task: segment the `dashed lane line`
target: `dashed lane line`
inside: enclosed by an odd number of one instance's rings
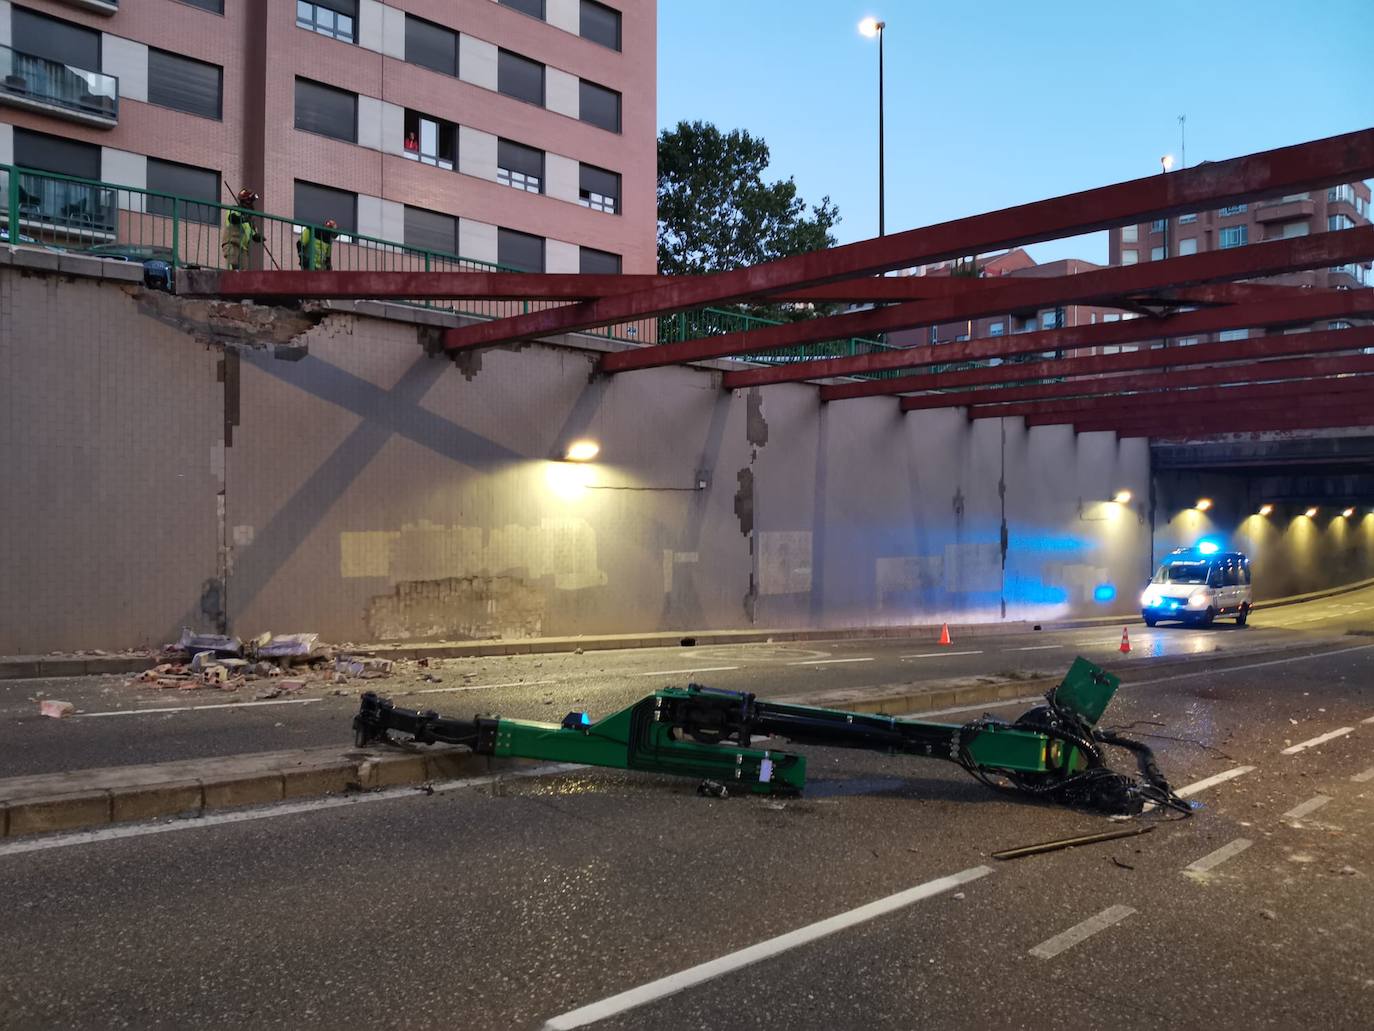
[[[1239,766],[1216,774],[1176,790],[1175,794],[1181,798],[1185,798],[1217,785],[1254,771],[1255,766]],[[1151,811],[1157,807],[1154,802],[1147,802],[1142,809],[1146,812]]]
[[[1247,849],[1254,843],[1250,839],[1238,838],[1190,864],[1184,868],[1184,873],[1204,873],[1227,861]]]
[[[1308,662],[1325,659],[1339,655],[1368,650],[1374,648],[1374,644],[1339,649],[1332,651],[1318,652],[1238,666],[1200,670],[1192,672],[1180,672],[1164,677],[1141,681],[1131,681],[1129,686],[1134,688],[1172,682],[1182,679],[1200,676],[1215,676],[1297,662]]]
[[[737,670],[740,666],[722,666],[718,667],[705,667],[690,669],[678,669],[661,671],[641,672],[631,674],[637,677],[666,676],[670,675],[691,674]]]
[[[1344,736],[1353,732],[1355,728],[1351,726],[1346,726],[1281,750],[1282,755],[1292,755],[1334,739]]]
[[[83,712],[74,714],[72,718],[90,718],[132,716],[194,711],[239,709],[243,708],[311,704],[321,702],[323,698],[305,698],[301,699],[282,699],[181,706],[118,710],[97,712]]]
[[[801,946],[948,891],[992,873],[988,866],[977,866],[903,891],[643,985],[551,1018],[543,1025],[544,1031],[566,1031],[610,1018],[776,956]]]
[[[1115,905],[1030,949],[1029,954],[1038,958],[1048,960],[1075,946],[1095,934],[1117,923],[1136,912],[1131,906]]]
[[[1045,645],[1019,647],[1011,649],[1013,651],[1032,651],[1052,649],[1059,649],[1065,647],[1065,645],[1057,644],[1049,644]]]
[[[556,683],[554,679],[545,679],[541,680],[509,682],[507,683],[480,685],[461,685],[445,688],[434,688],[395,692],[398,696],[411,695],[424,695],[440,693],[456,693],[514,687],[520,687],[546,685]]]
[[[1333,799],[1329,796],[1318,795],[1294,807],[1282,815],[1281,819],[1296,821],[1323,807]]]
[[[1374,766],[1362,772],[1355,774],[1350,778],[1352,782],[1359,783],[1365,783],[1374,780]]]
[[[226,812],[165,822],[118,825],[97,830],[55,835],[0,844],[0,857],[123,839],[217,827],[309,812],[426,796],[436,793],[480,787],[507,780],[554,775],[584,769],[580,764],[561,763],[478,777],[452,780],[418,788],[392,788],[384,791],[336,796]]]
[[[983,650],[971,650],[967,651],[948,651],[900,655],[899,659],[920,659],[938,657],[945,657],[975,655],[983,654]]]
[[[858,658],[843,658],[810,660],[790,662],[786,665],[793,666],[808,666],[826,664],[855,663],[875,661],[873,657],[860,657]]]
[[[1372,716],[1359,721],[1363,724],[1374,724],[1374,716]]]

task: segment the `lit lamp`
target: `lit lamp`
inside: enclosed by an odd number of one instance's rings
[[[1314,506],[1308,508],[1305,512],[1305,516],[1310,519],[1315,517],[1318,513],[1318,508]]]
[[[1175,160],[1172,154],[1166,154],[1160,158],[1161,169],[1163,173],[1167,173],[1172,169]]]
[[[1129,503],[1132,499],[1133,495],[1131,491],[1127,489],[1122,489],[1117,492],[1112,499],[1115,503],[1124,505]]]
[[[1195,504],[1195,509],[1201,512],[1207,512],[1213,505],[1211,498],[1200,498]]]
[[[582,439],[571,443],[565,451],[565,460],[575,462],[587,462],[595,459],[599,452],[599,444],[592,440]]]
[[[1267,516],[1271,515],[1274,509],[1274,504],[1266,503],[1260,506],[1258,513],[1261,516]]]
[[[1353,516],[1355,511],[1354,507],[1348,507],[1342,511],[1342,516],[1345,518],[1349,518]]]

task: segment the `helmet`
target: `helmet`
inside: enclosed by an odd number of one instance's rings
[[[333,218],[327,219],[324,223],[325,228],[333,229],[337,228],[337,223]]]
[[[238,196],[239,201],[246,204],[250,204],[255,202],[259,199],[259,195],[250,189],[245,188],[239,191]]]

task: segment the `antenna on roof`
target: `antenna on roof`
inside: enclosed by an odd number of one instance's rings
[[[1186,114],[1180,114],[1177,119],[1180,126],[1180,164],[1181,168],[1187,168],[1186,157]]]

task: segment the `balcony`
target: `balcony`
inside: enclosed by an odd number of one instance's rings
[[[118,13],[119,7],[119,0],[65,0],[69,5],[100,14],[111,15]]]
[[[1277,223],[1311,218],[1315,211],[1315,202],[1311,198],[1273,201],[1258,205],[1255,212],[1255,220],[1260,223]]]
[[[35,236],[45,239],[80,239],[92,242],[104,242],[115,238],[118,222],[117,189],[100,184],[57,177],[42,173],[13,170],[0,178],[8,194],[9,176],[15,179],[15,200],[21,236]]]
[[[0,103],[24,108],[102,128],[112,128],[118,124],[118,81],[116,77],[82,69],[18,51],[8,46],[0,46]]]

